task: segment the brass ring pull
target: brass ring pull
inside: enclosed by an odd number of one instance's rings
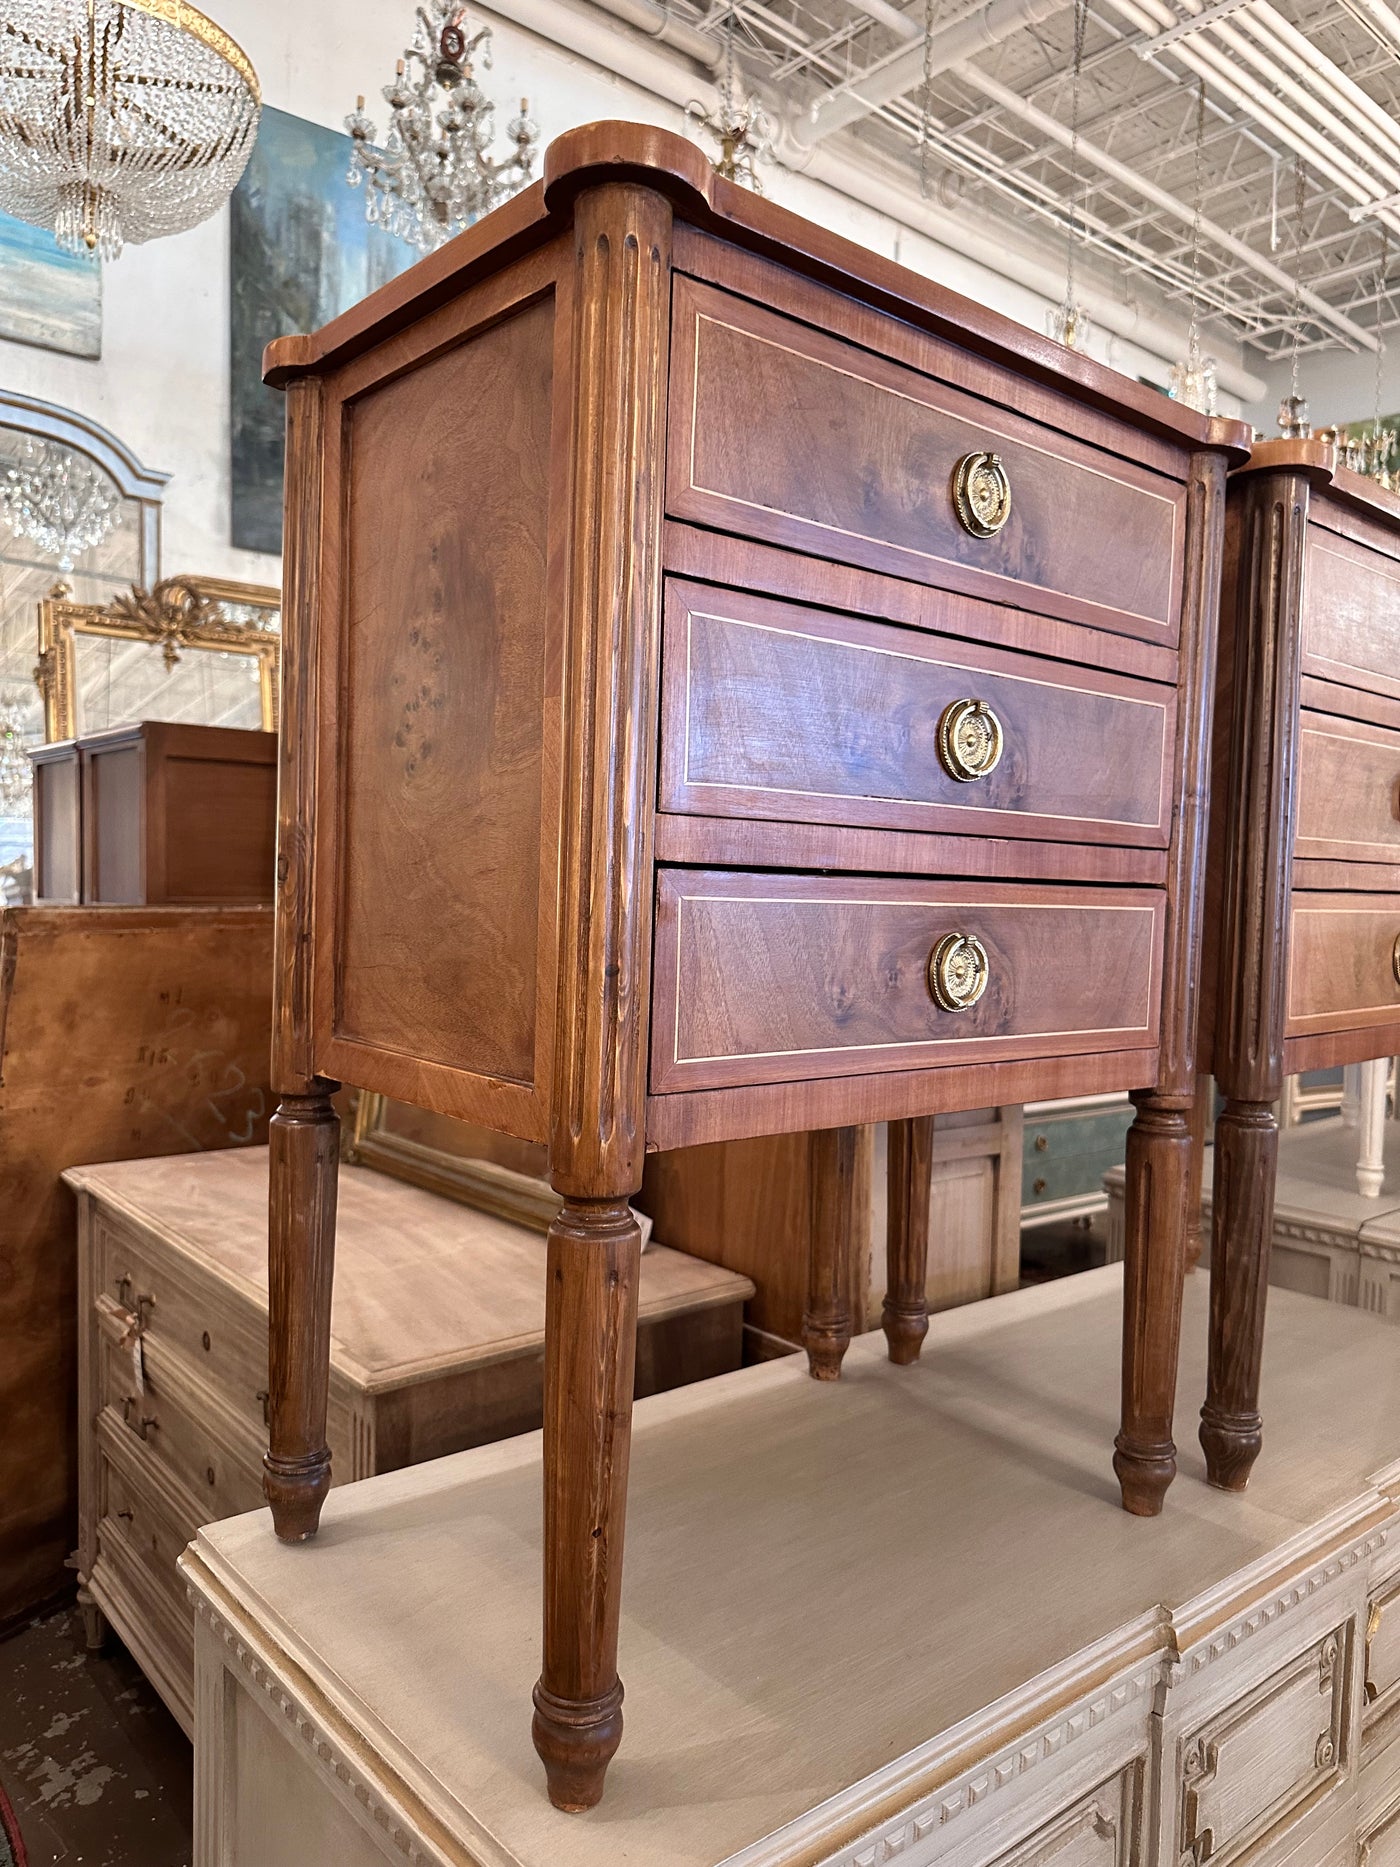
[[[928,964],[928,983],[933,998],[942,1011],[957,1012],[971,1008],[981,999],[989,982],[990,964],[986,949],[974,934],[950,933],[937,942]]]
[[[1397,984],[1400,985],[1400,935],[1397,935],[1392,948],[1391,960],[1392,972]]]
[[[965,530],[975,537],[988,538],[999,532],[1008,521],[1011,511],[1011,487],[1008,473],[999,455],[988,451],[976,451],[963,456],[955,466],[952,482],[952,496],[957,517]]]
[[[1003,753],[1004,739],[1001,721],[987,702],[964,697],[951,703],[942,711],[937,730],[938,757],[949,776],[958,782],[970,782],[988,776],[997,766]]]

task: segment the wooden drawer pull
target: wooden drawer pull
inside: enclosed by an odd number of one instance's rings
[[[977,451],[961,457],[954,471],[952,485],[953,501],[958,518],[965,530],[975,537],[988,538],[999,532],[1009,519],[1011,508],[1011,487],[1008,473],[999,455],[993,452]]]
[[[973,934],[951,933],[942,937],[933,950],[928,965],[928,980],[931,994],[940,1008],[950,1013],[970,1009],[982,998],[989,980],[990,965],[986,949]]]
[[[987,776],[996,769],[1002,755],[1004,740],[1001,722],[992,707],[984,701],[964,697],[949,704],[940,716],[937,742],[940,761],[948,775],[959,782],[970,782]]]

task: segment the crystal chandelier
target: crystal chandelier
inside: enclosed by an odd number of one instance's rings
[[[1191,249],[1191,307],[1186,356],[1173,365],[1169,374],[1168,393],[1171,398],[1203,415],[1216,416],[1218,400],[1217,363],[1216,358],[1202,355],[1200,341],[1200,252],[1204,187],[1205,87],[1203,80],[1198,83],[1195,120],[1194,200]]]
[[[0,507],[12,531],[56,558],[61,571],[70,573],[79,554],[101,543],[119,519],[121,503],[120,490],[94,462],[68,448],[26,437],[18,460],[0,475]]]
[[[236,185],[253,146],[260,113],[259,85],[249,61],[231,37],[183,0],[7,0],[0,12],[0,209],[54,231],[63,248],[115,259],[125,242],[138,243],[189,229],[216,212]]]
[[[395,80],[381,91],[392,114],[383,147],[375,147],[375,125],[365,116],[363,95],[344,123],[354,143],[347,181],[353,186],[366,185],[366,218],[427,254],[522,188],[531,179],[537,136],[525,98],[506,130],[514,152],[499,161],[487,153],[494,138],[493,105],[474,80],[473,61],[491,69],[491,31],[483,26],[468,38],[464,6],[453,0],[432,0],[432,9],[417,7],[414,42],[397,62]]]
[[[716,107],[709,111],[700,101],[693,101],[686,106],[686,115],[719,144],[719,153],[713,160],[714,171],[724,179],[736,181],[760,195],[764,192],[756,170],[757,162],[771,158],[775,127],[755,96],[745,94],[738,86],[735,67],[732,12],[727,27],[725,71]]]
[[[1088,0],[1075,0],[1073,27],[1073,52],[1071,70],[1071,132],[1067,200],[1066,278],[1064,298],[1048,312],[1046,320],[1047,335],[1068,348],[1078,351],[1086,350],[1090,326],[1089,313],[1076,297],[1076,250],[1082,239],[1076,208],[1080,167],[1079,161],[1081,96],[1085,40],[1088,16]]]
[[[0,699],[0,814],[10,816],[23,815],[28,809],[31,789],[32,771],[25,749],[22,705],[12,697]]]

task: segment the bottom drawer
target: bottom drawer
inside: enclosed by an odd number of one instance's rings
[[[1377,894],[1344,894],[1296,891],[1291,902],[1291,939],[1286,1036],[1292,1037],[1395,1023],[1400,1033],[1400,897]]]
[[[1155,1048],[1159,1034],[1164,894],[1154,890],[662,869],[658,876],[651,1076],[653,1094],[948,1065]]]

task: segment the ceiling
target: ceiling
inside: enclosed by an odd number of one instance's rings
[[[1400,319],[1400,295],[1381,280],[1400,255],[1400,18],[1383,0],[1088,0],[917,0],[905,8],[883,0],[671,0],[668,13],[732,44],[739,68],[772,106],[779,99],[788,143],[815,147],[839,131],[911,169],[920,186],[945,208],[960,200],[1070,245],[1072,205],[1075,248],[1146,275],[1165,299],[1189,309],[1196,277],[1202,317],[1271,358],[1325,346],[1370,350]],[[1076,24],[1084,32],[1076,139],[1073,71]]]

